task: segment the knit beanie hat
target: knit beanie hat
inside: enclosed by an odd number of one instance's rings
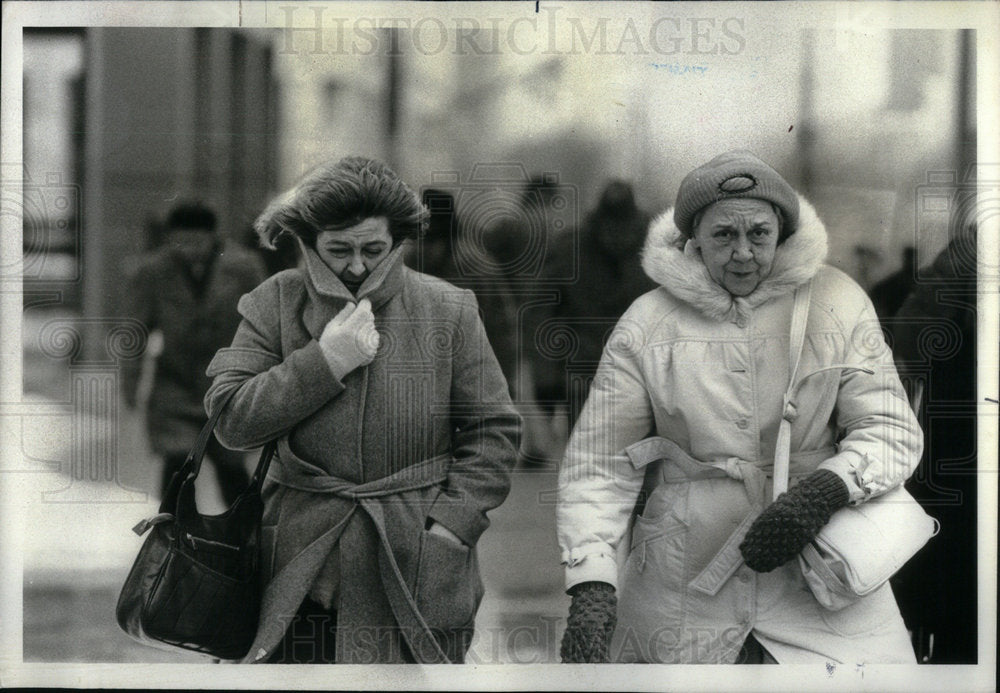
[[[678,191],[674,213],[674,223],[689,238],[693,233],[693,222],[698,212],[709,205],[724,199],[741,198],[759,199],[773,203],[782,210],[784,217],[783,239],[796,231],[799,215],[798,195],[782,176],[755,155],[747,150],[735,150],[720,155],[689,173],[683,180]]]

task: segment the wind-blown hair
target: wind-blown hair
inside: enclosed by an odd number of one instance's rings
[[[419,236],[429,213],[419,198],[389,167],[380,161],[358,156],[352,156],[322,164],[304,176],[294,187],[275,198],[255,221],[254,227],[262,246],[273,249],[278,238],[284,234],[297,236],[309,245],[314,245],[319,231],[348,228],[372,217],[385,217],[394,247],[406,239]]]

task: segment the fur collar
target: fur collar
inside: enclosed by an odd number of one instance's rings
[[[672,208],[654,218],[650,226],[642,256],[642,265],[647,275],[675,297],[690,305],[708,317],[720,321],[734,321],[740,318],[747,318],[754,308],[773,298],[790,292],[813,277],[824,262],[827,252],[827,233],[813,207],[799,194],[800,217],[798,230],[777,248],[771,273],[752,293],[744,297],[735,297],[712,279],[701,259],[699,253],[674,224]]]

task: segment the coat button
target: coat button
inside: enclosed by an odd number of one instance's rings
[[[747,319],[741,316],[736,319],[735,323],[738,327],[742,329],[747,327]]]
[[[748,429],[749,425],[749,421],[745,419],[741,419],[736,422],[737,427],[742,430]]]
[[[748,583],[751,579],[749,572],[745,571],[739,572],[739,578],[740,582],[744,583]]]

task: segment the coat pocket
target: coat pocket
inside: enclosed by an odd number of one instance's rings
[[[414,597],[421,614],[432,629],[447,629],[471,627],[483,593],[473,549],[446,537],[425,530],[421,532],[416,584]]]
[[[633,529],[631,550],[625,566],[618,602],[618,622],[612,647],[614,661],[629,662],[674,662],[674,651],[681,639],[685,608],[685,593],[683,585],[684,568],[688,530],[687,525],[677,516],[675,508],[654,519],[639,516]]]
[[[668,515],[672,514],[675,521],[680,522],[686,513],[687,497],[690,484],[686,481],[676,483],[659,483],[649,494],[642,509],[642,513],[636,520],[647,526],[657,525],[665,522],[669,524]]]
[[[677,513],[676,509],[670,509],[661,514],[650,517],[644,515],[637,518],[633,529],[628,566],[630,570],[640,573],[653,569],[657,575],[656,580],[666,584],[679,586],[683,584],[687,530],[687,525]]]

